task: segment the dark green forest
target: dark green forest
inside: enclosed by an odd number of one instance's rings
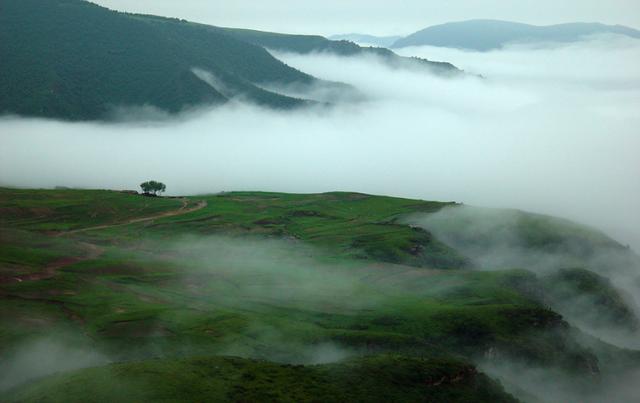
[[[1,0],[0,5],[0,58],[2,62],[0,73],[0,112],[78,120],[103,118],[114,106],[150,105],[170,112],[177,112],[194,105],[222,103],[235,94],[241,94],[259,104],[285,108],[300,105],[304,101],[261,90],[254,82],[311,83],[315,78],[282,64],[262,48],[201,27],[176,20],[143,18],[116,12],[79,0]],[[225,90],[215,89],[195,76],[192,71],[194,67],[209,71],[224,84]]]
[[[348,41],[331,41],[323,37],[279,34],[239,29],[219,28],[176,19],[116,12],[82,0],[0,0],[0,113],[79,120],[105,119],[118,107],[149,106],[173,113],[202,105],[223,103],[234,97],[275,108],[290,108],[306,105],[313,102],[279,94],[263,89],[261,84],[309,86],[320,81],[277,60],[265,48],[303,53],[323,51],[344,55],[376,54],[391,64],[415,63],[431,72],[451,74],[461,72],[450,64],[430,62],[422,59],[400,57],[385,48],[362,48]],[[209,83],[194,74],[194,68],[211,74]]]

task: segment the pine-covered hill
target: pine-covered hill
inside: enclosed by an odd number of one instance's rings
[[[169,112],[177,112],[192,106],[226,102],[230,97],[241,96],[260,104],[278,108],[296,107],[306,102],[260,89],[259,83],[310,84],[316,79],[288,66],[274,58],[263,48],[185,21],[120,13],[80,0],[0,0],[0,112],[32,116],[52,117],[73,120],[101,119],[116,106],[153,106]],[[210,85],[193,73],[194,67],[210,73],[215,85]]]

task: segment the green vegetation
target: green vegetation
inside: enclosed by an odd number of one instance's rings
[[[8,228],[39,231],[37,232],[70,230],[105,224],[122,223],[132,219],[154,215],[179,208],[182,203],[179,199],[142,198],[132,194],[101,190],[90,191],[82,190],[43,190],[1,189],[0,194],[0,226]]]
[[[166,185],[160,182],[155,181],[151,181],[143,182],[140,186],[142,190],[145,194],[151,194],[155,196],[166,191]]]
[[[511,401],[498,385],[473,369],[475,361],[512,359],[588,380],[603,368],[618,368],[609,362],[622,355],[617,348],[608,345],[606,357],[586,346],[560,315],[545,306],[549,291],[544,280],[524,270],[470,271],[471,264],[463,255],[439,241],[428,229],[415,228],[401,222],[416,214],[433,215],[458,205],[342,192],[309,195],[254,192],[237,192],[173,199],[102,190],[0,190],[0,372],[15,374],[0,386],[0,399],[26,401],[79,401],[89,398],[129,401],[206,400],[336,401]],[[44,351],[36,378],[59,370],[79,369],[17,387],[29,380],[28,351]],[[67,365],[44,370],[48,351],[61,352]],[[117,364],[89,369],[78,368],[101,365],[106,360]],[[100,356],[96,362],[71,357]],[[52,347],[34,349],[33,344]]]
[[[354,360],[338,364],[312,366],[286,365],[236,358],[194,358],[182,360],[160,360],[117,365],[87,370],[51,378],[32,387],[15,392],[7,401],[70,402],[84,402],[89,395],[95,401],[137,402],[146,401],[160,402],[171,401],[245,401],[324,402],[390,402],[430,401],[437,402],[516,402],[502,388],[470,366],[454,360],[432,358],[428,359],[385,355]]]
[[[277,108],[293,108],[315,102],[283,95],[264,89],[294,84],[302,89],[321,83],[337,90],[352,90],[348,85],[322,82],[275,59],[264,47],[297,52],[327,51],[342,55],[375,54],[397,67],[407,63],[424,66],[431,71],[444,74],[461,73],[458,69],[448,63],[401,57],[384,48],[362,48],[351,42],[329,40],[323,37],[279,34],[247,30],[214,27],[176,19],[116,12],[82,0],[0,0],[0,59],[3,63],[0,73],[0,113],[79,120],[107,119],[117,114],[120,107],[141,107],[141,112],[150,113],[149,106],[165,112],[175,113],[208,104],[220,104],[234,98],[246,99],[257,104]]]
[[[116,107],[151,106],[170,112],[177,112],[190,107],[224,102],[231,97],[242,95],[259,104],[281,108],[303,105],[303,101],[268,92],[255,85],[260,83],[309,84],[316,82],[314,78],[287,66],[274,58],[264,49],[185,21],[145,17],[115,12],[81,0],[1,0],[0,5],[0,58],[3,62],[0,78],[0,112],[78,120],[106,118]],[[214,87],[193,74],[194,67],[209,72],[215,79]]]
[[[596,270],[606,267],[616,267],[624,270],[639,264],[640,260],[626,247],[616,242],[598,230],[566,220],[538,214],[533,214],[515,210],[487,209],[463,206],[428,217],[405,218],[404,222],[428,228],[441,240],[470,258],[480,267],[509,268],[518,267],[523,268],[538,269],[570,267],[586,267]]]
[[[243,41],[274,50],[306,54],[316,52],[325,52],[343,56],[376,56],[393,66],[399,67],[407,65],[426,68],[431,72],[444,75],[455,75],[463,72],[449,62],[438,62],[420,58],[399,56],[389,49],[378,47],[362,47],[353,42],[344,40],[334,41],[321,36],[313,35],[294,35],[233,28],[214,28],[228,35]]]
[[[598,328],[607,327],[621,328],[630,331],[638,330],[640,326],[638,319],[630,306],[629,297],[627,297],[613,286],[610,280],[605,277],[584,269],[575,268],[571,269],[562,269],[542,277],[551,298],[559,306],[574,310],[582,310],[590,314],[581,316],[590,326]]]

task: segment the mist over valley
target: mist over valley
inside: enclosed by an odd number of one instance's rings
[[[634,402],[640,373],[640,167],[637,152],[640,148],[640,39],[597,30],[568,40],[507,41],[483,49],[444,43],[392,45],[401,35],[326,37],[299,30],[286,33],[198,23],[176,18],[117,11],[79,0],[0,0],[0,73],[0,384],[0,401],[245,401]],[[483,39],[461,31],[460,40]]]

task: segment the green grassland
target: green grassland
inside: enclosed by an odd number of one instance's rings
[[[515,402],[493,382],[470,366],[457,361],[439,358],[412,358],[385,355],[353,360],[338,364],[308,366],[280,364],[237,358],[195,358],[179,360],[162,360],[123,364],[91,369],[51,378],[31,389],[17,391],[8,401],[83,402],[86,388],[93,391],[92,397],[94,401],[134,402],[147,401],[161,402],[178,401],[241,401],[330,402],[353,401],[362,402],[452,401],[461,402]]]
[[[425,401],[510,401],[499,385],[473,370],[473,361],[506,357],[584,377],[586,383],[608,364],[594,350],[579,341],[578,332],[549,307],[546,280],[524,270],[476,271],[474,262],[439,240],[427,229],[403,224],[405,216],[431,214],[459,205],[351,193],[297,194],[238,192],[183,198],[155,198],[101,190],[0,190],[0,369],[14,368],[24,350],[43,339],[68,348],[99,354],[106,362],[127,363],[71,372],[4,392],[19,401],[81,401],[94,394],[105,400],[152,401],[186,400],[287,401],[329,400]],[[574,294],[589,287],[576,286]]]

